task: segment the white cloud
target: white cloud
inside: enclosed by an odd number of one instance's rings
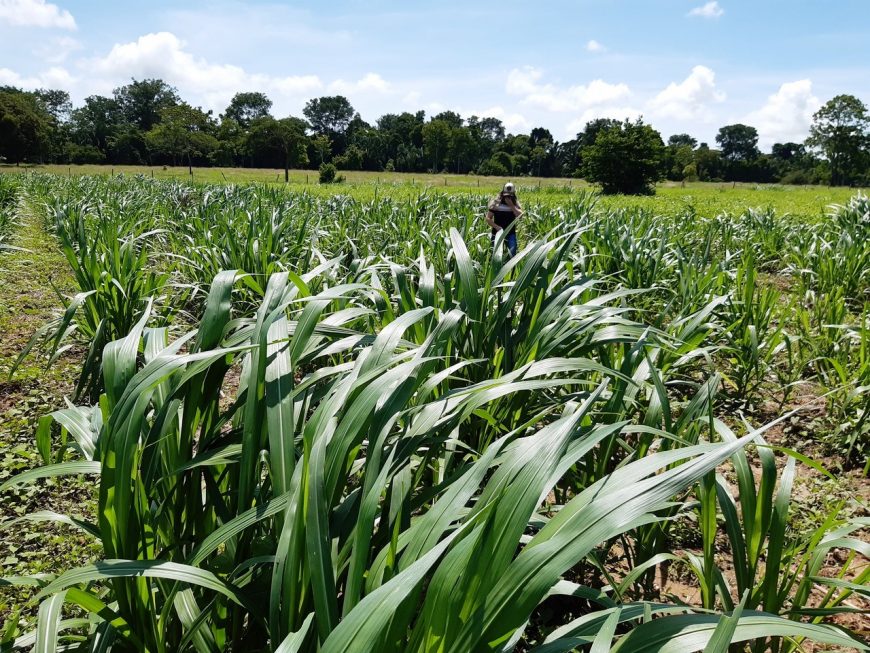
[[[432,101],[423,105],[422,107],[415,107],[416,110],[422,109],[425,113],[431,117],[451,108],[442,103],[437,101]]]
[[[24,76],[8,68],[0,68],[0,85],[8,85],[30,90],[41,88],[61,89],[69,91],[76,83],[76,79],[65,68],[54,66],[35,76]]]
[[[317,75],[277,76],[249,73],[239,66],[228,64],[216,64],[195,56],[184,49],[184,43],[169,31],[142,35],[136,41],[123,44],[116,44],[106,56],[80,62],[85,71],[101,80],[95,83],[102,88],[108,88],[130,78],[160,78],[177,87],[182,96],[201,102],[208,108],[221,111],[236,92],[248,90],[259,90],[279,96],[277,100],[304,99],[324,87]]]
[[[759,135],[759,143],[764,149],[777,142],[802,142],[808,134],[813,115],[821,105],[820,101],[813,93],[811,80],[804,79],[782,84],[777,92],[769,96],[766,103],[759,109],[747,115],[744,122],[757,128]]]
[[[83,69],[94,78],[94,91],[105,92],[131,78],[160,78],[177,87],[181,95],[194,103],[219,112],[223,110],[236,92],[250,90],[264,91],[275,101],[275,114],[299,110],[303,101],[324,90],[351,96],[363,94],[376,95],[393,92],[392,85],[377,73],[369,72],[356,81],[336,80],[327,85],[316,75],[300,75],[278,76],[249,72],[237,65],[213,62],[193,54],[187,48],[186,43],[170,32],[144,34],[135,41],[115,45],[106,56],[79,62]]]
[[[391,85],[379,75],[375,73],[369,72],[356,82],[347,82],[341,79],[336,80],[329,85],[329,90],[331,91],[350,95],[355,93],[368,92],[384,93],[391,90]]]
[[[576,85],[560,88],[552,84],[541,84],[542,71],[528,66],[521,69],[512,69],[508,75],[505,89],[509,94],[523,96],[521,102],[525,104],[535,105],[554,112],[566,112],[582,110],[594,106],[607,105],[626,100],[632,93],[625,83],[611,84],[602,80],[594,80],[587,85]]]
[[[511,94],[518,95],[525,95],[534,93],[539,86],[538,81],[543,75],[542,71],[531,66],[527,66],[521,69],[513,69],[509,72],[506,83],[506,91]]]
[[[82,49],[82,44],[75,38],[68,36],[63,36],[46,43],[41,43],[34,51],[35,54],[46,62],[56,64],[64,62],[72,53]]]
[[[77,29],[75,20],[69,11],[61,9],[55,4],[45,2],[45,0],[0,0],[0,24],[5,23],[13,26],[51,28],[57,28],[71,30]]]
[[[687,15],[691,17],[700,17],[708,19],[717,19],[725,13],[724,10],[717,1],[713,0],[701,6],[693,8]]]
[[[573,138],[573,136],[583,130],[586,124],[591,121],[600,118],[610,118],[618,120],[623,120],[625,119],[634,120],[642,116],[641,110],[628,106],[613,106],[611,107],[597,107],[588,109],[582,113],[580,117],[569,122],[566,126],[566,138]]]
[[[725,101],[725,93],[716,88],[714,71],[704,66],[698,65],[693,68],[689,76],[680,83],[672,82],[649,102],[649,107],[655,116],[685,120],[695,120],[708,121],[712,119],[712,113],[709,108],[709,104]]]
[[[415,108],[419,105],[422,95],[420,91],[416,90],[411,90],[404,95],[402,99],[402,103],[407,106],[411,106]]]
[[[606,49],[601,43],[594,39],[588,41],[585,47],[588,52],[596,53],[600,53],[605,51]]]
[[[482,118],[488,117],[500,119],[508,132],[529,131],[532,127],[530,122],[524,115],[515,112],[511,112],[500,106],[493,106],[481,111],[469,111],[462,114],[467,116],[476,115]]]

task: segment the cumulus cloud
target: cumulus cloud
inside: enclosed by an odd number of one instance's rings
[[[811,80],[804,79],[782,84],[777,92],[769,96],[766,103],[759,109],[747,115],[744,122],[758,128],[760,145],[765,148],[777,142],[802,142],[808,134],[813,115],[821,105],[820,101],[813,93]]]
[[[693,8],[687,15],[691,17],[699,17],[709,19],[717,19],[725,13],[723,9],[716,0],[705,3],[704,5]]]
[[[597,53],[604,52],[606,49],[601,43],[594,39],[590,39],[587,43],[585,47],[588,52]]]
[[[73,30],[77,29],[76,22],[70,12],[44,0],[0,0],[0,24],[8,24],[13,26],[51,28]]]
[[[77,39],[67,36],[63,36],[52,40],[47,43],[42,43],[34,49],[34,54],[48,63],[57,64],[64,62],[72,53],[82,49],[82,45]]]
[[[632,120],[642,117],[642,113],[639,109],[628,106],[609,106],[607,107],[595,107],[588,109],[581,114],[579,118],[571,121],[566,125],[566,130],[567,138],[573,138],[573,136],[583,130],[587,123],[598,118],[609,118],[619,120],[623,120],[627,119]]]
[[[587,85],[573,85],[566,87],[558,87],[552,84],[541,83],[543,73],[538,69],[528,66],[523,68],[510,70],[506,84],[506,91],[513,95],[522,96],[521,103],[538,106],[552,112],[565,112],[583,110],[593,106],[610,105],[624,100],[632,94],[629,88],[625,83],[611,84],[602,80],[594,80]]]
[[[32,90],[39,88],[49,88],[67,90],[71,89],[76,82],[76,78],[71,75],[65,68],[56,66],[49,68],[41,73],[31,76],[22,75],[8,68],[0,68],[0,85],[7,85]]]
[[[247,90],[260,90],[286,97],[299,98],[320,90],[324,85],[316,75],[273,76],[261,74],[253,74],[236,65],[212,63],[185,50],[183,42],[169,31],[143,35],[133,42],[115,45],[106,56],[81,62],[82,66],[89,74],[104,79],[106,85],[114,85],[119,81],[131,78],[161,78],[178,87],[183,96],[194,95],[202,100],[208,109],[222,110],[236,92]]]
[[[326,91],[354,96],[361,94],[380,94],[392,92],[392,86],[380,74],[369,72],[356,81],[338,79],[327,85],[316,75],[296,75],[278,76],[250,72],[237,65],[213,62],[190,52],[183,41],[170,32],[144,34],[134,41],[115,45],[105,56],[81,61],[79,65],[97,80],[93,83],[101,93],[129,78],[160,78],[177,87],[183,96],[216,111],[222,110],[237,91],[258,90],[271,95],[282,112],[319,92]]]
[[[336,92],[350,95],[350,94],[362,92],[370,92],[383,93],[391,90],[390,84],[379,75],[375,73],[370,72],[355,82],[347,82],[341,79],[336,80],[329,85],[329,90]]]
[[[704,66],[699,65],[694,67],[688,77],[680,83],[672,82],[649,102],[649,107],[653,114],[659,117],[686,120],[695,120],[708,121],[712,119],[712,113],[708,105],[715,103],[719,103],[725,100],[725,93],[716,88],[715,74],[711,69]]]
[[[488,117],[500,119],[508,132],[529,131],[532,127],[530,121],[523,115],[519,113],[510,111],[501,106],[493,106],[481,111],[470,111],[463,115],[476,115],[482,118]]]
[[[416,107],[420,102],[422,95],[420,91],[416,90],[411,90],[404,95],[402,99],[402,103],[407,106],[411,106]]]

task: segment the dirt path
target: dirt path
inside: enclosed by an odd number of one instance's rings
[[[64,405],[64,396],[71,396],[82,358],[74,351],[65,354],[51,369],[46,369],[43,357],[29,356],[10,380],[9,375],[18,356],[37,328],[50,319],[62,305],[52,285],[64,293],[72,290],[72,280],[67,263],[52,236],[46,232],[38,218],[21,209],[10,244],[23,249],[0,252],[0,484],[24,470],[42,464],[33,438],[38,417]],[[25,522],[0,532],[0,577],[37,573],[55,573],[80,564],[98,550],[88,538],[79,532],[45,523]],[[87,516],[93,503],[94,486],[85,481],[64,479],[16,489],[0,493],[0,523],[39,510],[53,510],[61,513]],[[15,616],[26,633],[38,607],[28,602],[34,592],[0,585],[0,623]]]

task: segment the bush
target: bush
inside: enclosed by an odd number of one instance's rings
[[[793,170],[783,175],[779,183],[790,185],[806,185],[814,183],[811,174],[811,173],[805,170]]]
[[[92,145],[86,145],[70,144],[68,147],[68,156],[70,163],[77,164],[99,164],[105,162],[105,154],[99,149]]]
[[[336,166],[331,163],[322,163],[319,168],[319,181],[321,184],[340,183],[345,178],[337,176],[337,171]]]
[[[502,162],[494,157],[484,162],[478,167],[478,174],[485,176],[505,176],[508,174],[508,170]]]

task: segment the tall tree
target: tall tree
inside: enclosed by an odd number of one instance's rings
[[[458,126],[451,129],[448,149],[451,162],[455,162],[457,174],[468,171],[467,165],[474,153],[475,143],[473,136],[468,128],[462,126]]]
[[[738,123],[721,127],[716,135],[716,141],[720,146],[723,157],[730,162],[750,162],[757,158],[760,153],[757,146],[758,140],[758,133],[755,127]]]
[[[424,149],[428,160],[432,162],[432,172],[437,172],[443,169],[443,161],[447,154],[450,143],[452,129],[449,123],[443,120],[432,120],[423,126],[422,132]]]
[[[338,95],[315,98],[308,101],[303,109],[303,113],[310,123],[314,132],[332,137],[339,134],[343,135],[354,116],[354,109],[346,97]]]
[[[458,128],[463,126],[464,121],[460,115],[453,111],[447,110],[441,112],[433,117],[432,120],[441,120],[449,124],[451,128]]]
[[[635,123],[628,120],[599,129],[594,143],[583,150],[583,167],[585,176],[589,181],[601,184],[604,193],[649,194],[654,192],[654,183],[663,177],[664,144],[658,132],[638,119]]]
[[[50,117],[39,102],[34,94],[13,90],[0,91],[0,157],[17,164],[23,161],[40,157],[47,150],[50,141],[51,123]]]
[[[252,122],[260,118],[269,117],[272,105],[272,101],[263,92],[241,92],[234,95],[223,115],[223,119],[230,119],[235,121],[240,125],[242,129],[247,129],[251,126]]]
[[[791,161],[802,157],[806,155],[806,148],[804,145],[792,142],[788,142],[784,143],[775,143],[772,147],[772,156],[776,159],[784,161]]]
[[[725,162],[725,178],[729,181],[762,181],[763,171],[763,163],[760,159],[760,152],[757,146],[758,140],[758,133],[755,127],[738,123],[724,126],[717,133],[716,140],[721,149],[722,156]]]
[[[307,138],[305,134],[306,123],[300,119],[291,117],[278,120],[267,116],[257,119],[252,123],[248,138],[249,147],[254,148],[277,150],[281,156],[285,174],[285,183],[289,181],[289,169],[294,166],[304,166],[308,164],[307,147]]]
[[[321,165],[328,162],[332,148],[332,140],[325,134],[320,134],[311,139],[311,144],[312,148],[317,155],[319,164]]]
[[[130,84],[117,88],[113,92],[114,97],[127,121],[145,133],[160,121],[162,112],[166,109],[181,103],[176,89],[159,79],[134,80]]]
[[[37,89],[33,93],[43,111],[48,115],[50,123],[48,155],[50,160],[54,162],[63,160],[69,136],[69,128],[68,123],[72,109],[72,103],[68,92],[60,89]]]
[[[90,145],[99,149],[104,153],[108,153],[109,145],[109,140],[113,133],[123,121],[121,107],[115,99],[102,96],[95,95],[85,98],[83,106],[73,111],[71,117],[71,130],[74,140],[81,145]]]
[[[594,144],[599,133],[605,130],[617,127],[621,128],[622,124],[619,120],[608,118],[596,118],[586,123],[584,130],[576,135],[581,148],[585,148]]]
[[[697,146],[697,140],[689,134],[683,133],[679,134],[675,134],[669,137],[667,145],[677,147],[684,146],[688,146],[693,149]]]
[[[72,110],[72,104],[69,93],[65,90],[53,89],[37,89],[34,94],[47,113],[58,123],[66,122],[70,117]]]
[[[205,158],[218,148],[218,143],[213,134],[215,126],[210,113],[184,103],[162,109],[160,122],[146,134],[147,141],[154,150],[170,157],[174,165],[179,159],[187,161],[190,174],[192,174],[192,162],[194,158]]]
[[[555,141],[550,131],[542,127],[537,127],[532,129],[529,135],[529,141],[530,147],[534,148],[540,146],[544,147],[545,149],[554,146]]]
[[[702,142],[694,152],[694,160],[695,172],[699,180],[706,181],[716,179],[721,177],[723,165],[721,152],[711,149],[706,142]]]
[[[867,158],[870,141],[870,119],[866,105],[859,99],[851,95],[838,95],[829,101],[814,114],[807,145],[820,151],[829,163],[831,171],[831,185],[842,185],[852,183],[862,171],[863,165]]]

